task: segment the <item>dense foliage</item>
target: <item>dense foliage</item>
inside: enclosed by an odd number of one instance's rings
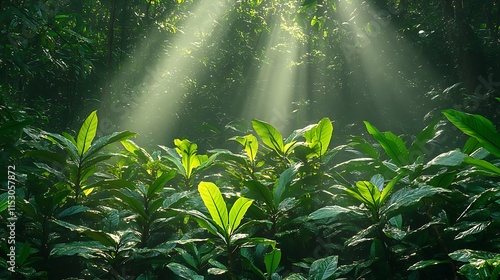
[[[0,214],[5,222],[15,216],[15,266],[11,266],[9,240],[11,228],[2,227],[1,278],[56,279],[334,279],[340,278],[357,279],[498,279],[500,271],[500,187],[500,134],[488,118],[449,109],[442,112],[448,121],[469,137],[463,147],[446,151],[440,150],[442,141],[448,141],[442,119],[436,119],[414,137],[379,131],[372,123],[364,122],[370,137],[352,136],[347,143],[332,147],[334,127],[328,118],[297,130],[285,138],[270,123],[252,120],[252,131],[241,131],[231,138],[237,145],[234,149],[217,148],[200,155],[197,145],[187,139],[175,139],[173,148],[160,145],[161,150],[149,152],[133,142],[134,133],[126,131],[97,136],[98,118],[96,110],[86,118],[77,134],[47,132],[30,125],[31,119],[25,112],[2,115],[6,121],[0,128],[3,150],[12,156],[1,158],[10,171],[2,174],[6,189],[15,186],[15,201],[9,191],[0,195]]]
[[[3,0],[0,6],[0,158],[0,218],[0,278],[13,279],[486,279],[497,280],[500,275],[500,116],[498,90],[500,86],[500,1],[425,0],[167,0]]]

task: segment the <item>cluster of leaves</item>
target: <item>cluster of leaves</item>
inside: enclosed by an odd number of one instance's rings
[[[2,155],[11,154],[10,162],[17,165],[16,216],[16,253],[15,274],[3,269],[0,277],[55,278],[152,279],[335,279],[342,277],[353,279],[440,279],[460,276],[469,279],[498,279],[500,268],[499,240],[500,192],[498,181],[500,174],[500,134],[487,118],[454,110],[445,110],[442,115],[469,138],[463,148],[449,151],[435,151],[443,139],[443,120],[436,120],[424,128],[408,146],[403,138],[391,132],[380,132],[371,122],[364,123],[373,140],[353,135],[348,144],[330,147],[334,129],[330,120],[325,118],[316,123],[295,131],[286,138],[271,124],[257,120],[252,121],[253,130],[231,138],[241,150],[215,149],[199,155],[197,144],[185,139],[175,139],[173,148],[165,147],[150,153],[130,140],[137,134],[126,131],[99,136],[97,111],[90,113],[75,137],[67,133],[57,134],[31,127],[23,118],[8,119],[1,127],[0,136],[13,145],[1,145]],[[0,266],[8,268],[8,228],[2,227],[0,234],[2,240]],[[3,221],[9,216],[6,192],[0,195],[0,213]]]

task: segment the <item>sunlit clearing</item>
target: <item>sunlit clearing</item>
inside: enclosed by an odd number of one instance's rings
[[[291,118],[290,113],[292,110],[291,105],[294,98],[293,88],[296,84],[295,81],[296,74],[291,64],[298,59],[300,46],[299,48],[298,40],[281,26],[278,24],[271,28],[271,33],[265,48],[265,56],[266,60],[259,65],[258,75],[252,88],[248,91],[242,116],[248,119],[260,119],[271,123],[280,130],[284,130],[290,126],[289,122]]]
[[[350,68],[353,69],[351,79],[358,81],[365,78],[368,88],[358,88],[359,96],[370,103],[370,107],[352,111],[363,114],[363,118],[373,121],[379,121],[384,120],[382,125],[389,127],[401,126],[404,120],[399,117],[405,115],[409,118],[408,112],[413,111],[420,106],[417,97],[423,94],[407,90],[421,83],[426,83],[437,78],[431,69],[426,66],[426,59],[417,53],[392,26],[392,21],[398,12],[397,8],[385,10],[378,9],[360,0],[342,1],[339,11],[344,19],[344,24],[351,33],[353,42],[344,46],[343,51]],[[359,64],[361,69],[356,68]]]
[[[134,92],[126,112],[120,119],[121,123],[120,128],[137,132],[141,135],[137,141],[156,141],[156,143],[163,143],[164,139],[177,135],[179,131],[174,131],[173,124],[177,121],[174,116],[181,111],[189,94],[188,88],[194,84],[197,78],[204,74],[199,72],[201,61],[197,51],[208,46],[218,44],[211,41],[215,32],[221,32],[216,28],[218,20],[229,7],[220,1],[200,1],[191,9],[192,12],[185,21],[180,24],[181,28],[167,41],[152,45],[149,43],[158,38],[148,38],[149,42],[145,43],[128,62],[131,67],[124,66],[122,72],[115,79],[116,88],[120,88],[120,84],[132,76],[126,71],[142,65],[147,73],[138,87],[133,89],[121,89]],[[158,59],[147,60],[149,51],[154,52],[151,48],[160,48],[166,50],[164,55]]]

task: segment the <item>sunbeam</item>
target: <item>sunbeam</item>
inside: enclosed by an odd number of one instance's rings
[[[161,41],[155,44],[146,41],[139,50],[135,52],[137,57],[130,58],[113,82],[119,90],[131,90],[133,95],[127,105],[126,113],[120,117],[120,128],[138,132],[142,136],[139,141],[144,140],[160,142],[168,136],[176,135],[177,131],[173,131],[177,113],[182,110],[186,99],[190,96],[189,87],[199,77],[204,74],[200,72],[201,64],[200,59],[197,55],[198,50],[213,45],[218,46],[213,33],[225,31],[216,29],[218,21],[230,7],[221,1],[201,1],[195,3],[188,18],[180,24],[180,30],[167,41]],[[137,67],[144,69],[148,73],[142,77],[142,81],[136,89],[127,89],[120,86],[125,80],[131,78],[131,74],[126,69],[137,69]],[[162,57],[153,62],[143,58],[154,48],[167,49]],[[148,38],[153,42],[158,38]]]
[[[256,118],[273,123],[279,129],[285,129],[289,124],[291,105],[294,98],[295,75],[295,70],[292,66],[292,62],[298,58],[300,48],[297,39],[284,29],[281,25],[277,24],[272,28],[270,37],[265,48],[265,56],[266,60],[260,65],[255,83],[252,88],[248,90],[242,116],[249,119]]]

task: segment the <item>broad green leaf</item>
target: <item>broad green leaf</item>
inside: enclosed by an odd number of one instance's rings
[[[267,253],[264,257],[264,261],[266,268],[267,275],[271,275],[275,272],[279,265],[281,258],[281,250],[279,249],[273,249],[271,252]]]
[[[497,175],[498,176],[500,176],[500,168],[497,167],[491,163],[487,161],[479,159],[476,159],[468,156],[468,157],[465,158],[464,162],[468,164],[479,168],[493,173]]]
[[[437,156],[433,159],[427,163],[426,168],[430,166],[447,166],[452,167],[461,165],[467,156],[467,155],[463,153],[458,150],[454,150],[449,152],[441,154]]]
[[[325,280],[327,279],[334,274],[337,268],[338,264],[338,256],[330,256],[328,257],[316,260],[312,263],[309,271],[309,275],[308,279],[311,280]]]
[[[296,164],[291,167],[287,169],[281,174],[275,187],[273,191],[274,206],[277,207],[284,197],[283,198],[284,193],[291,183],[295,177],[301,165],[302,164]]]
[[[140,203],[138,198],[134,196],[134,192],[128,189],[124,188],[123,189],[117,190],[109,190],[109,193],[119,199],[118,200],[118,201],[123,203],[129,210],[133,210],[133,213],[138,214],[145,219],[148,219],[148,215],[145,211],[145,210],[144,206]]]
[[[416,263],[409,267],[408,270],[417,270],[422,269],[429,266],[432,266],[445,263],[449,263],[451,261],[447,260],[424,260]]]
[[[219,237],[224,240],[225,238],[224,236],[220,234],[220,231],[223,231],[222,227],[217,227],[217,225],[212,221],[214,220],[209,220],[209,218],[199,211],[195,210],[194,210],[193,210],[171,209],[174,210],[174,211],[190,215],[190,216],[194,217],[200,227],[207,229],[210,233],[214,235]]]
[[[500,134],[495,128],[492,122],[486,118],[480,115],[470,114],[450,109],[451,110],[444,110],[442,113],[447,117],[450,122],[458,128],[464,133],[468,135],[477,139],[485,149],[489,151],[493,155],[498,158],[500,158]]]
[[[464,145],[463,149],[462,147],[462,152],[468,155],[469,155],[478,149],[482,147],[481,143],[475,138],[473,137],[469,137],[469,138]]]
[[[71,206],[65,209],[58,214],[57,213],[56,218],[60,219],[66,217],[80,213],[87,211],[89,208],[85,206],[79,205],[73,205],[75,206]]]
[[[439,194],[452,192],[442,188],[425,185],[421,185],[416,188],[405,188],[393,193],[387,203],[384,206],[383,204],[381,213],[387,215],[387,218],[390,218],[403,212],[408,208],[417,204],[424,198],[433,196]]]
[[[476,209],[484,207],[484,206],[489,204],[494,201],[500,199],[500,189],[496,187],[485,190],[484,192],[483,192],[475,196],[473,200],[471,202],[466,208],[460,215],[457,219],[457,221],[461,219],[463,217],[470,211],[472,211]]]
[[[61,226],[65,227],[69,229],[86,235],[106,247],[111,247],[116,248],[119,242],[119,236],[101,231],[94,230],[86,227],[65,222],[60,220],[54,219],[53,222]]]
[[[73,136],[68,133],[64,132],[62,132],[61,135],[63,136],[73,143],[73,145],[77,146],[75,145],[77,145],[76,141],[73,137]]]
[[[299,274],[293,273],[295,274],[292,274],[286,277],[284,280],[307,280],[306,278]]]
[[[76,145],[79,156],[82,157],[87,151],[90,147],[94,138],[95,138],[97,130],[98,122],[96,111],[93,111],[86,119],[81,127],[76,140]]]
[[[90,259],[94,258],[98,255],[102,254],[102,250],[106,250],[106,248],[102,246],[102,244],[96,241],[75,241],[77,242],[61,243],[55,244],[53,248],[50,253],[51,256],[70,256],[77,255],[86,259]]]
[[[203,280],[204,278],[203,276],[199,275],[194,271],[181,264],[173,262],[170,263],[166,266],[175,274],[183,279],[190,280]]]
[[[379,191],[381,191],[385,188],[384,187],[385,180],[383,176],[379,174],[377,174],[373,176],[372,177],[370,180],[371,183],[376,186]]]
[[[240,224],[246,212],[253,202],[254,201],[243,197],[239,197],[233,205],[229,213],[229,224],[228,233],[231,234]]]
[[[462,232],[457,235],[456,235],[454,239],[457,240],[465,238],[468,236],[476,234],[482,232],[487,229],[487,227],[492,223],[488,221],[488,222],[473,223],[476,224],[467,230]]]
[[[66,151],[72,160],[77,161],[80,159],[76,146],[69,140],[61,135],[53,133],[45,132],[43,132],[43,137],[47,139],[52,142],[56,143],[60,147]]]
[[[215,223],[223,229],[227,233],[229,233],[228,226],[228,214],[226,204],[224,200],[218,187],[214,183],[208,182],[200,182],[198,186],[198,190],[203,201],[211,216]]]
[[[380,144],[387,154],[394,162],[398,166],[403,166],[408,164],[408,151],[403,140],[391,132],[381,133],[377,128],[366,121],[364,121],[367,130]]]
[[[481,259],[485,260],[492,259],[500,259],[500,254],[491,252],[475,250],[467,249],[462,249],[453,252],[449,254],[450,258],[456,261],[465,262],[469,262],[474,259]]]
[[[66,158],[57,153],[45,150],[35,150],[31,151],[27,151],[25,155],[30,156],[45,160],[51,162],[56,162],[62,165],[66,165]]]
[[[169,154],[164,157],[171,162],[176,166],[177,170],[177,172],[186,177],[186,171],[182,163],[180,155],[174,149],[160,145],[158,146],[164,150]]]
[[[313,127],[308,131],[304,132],[304,137],[308,143],[310,148],[314,151],[317,156],[321,158],[326,152],[330,143],[333,132],[333,126],[331,122],[328,118],[323,118],[318,124]]]
[[[378,207],[379,203],[380,196],[380,192],[378,188],[375,185],[368,181],[357,181],[356,185],[358,192],[363,199],[363,202],[371,206]]]
[[[196,155],[197,149],[197,144],[193,143],[186,139],[182,140],[178,139],[174,139],[174,143],[176,147],[175,149],[177,153],[181,156],[181,162],[186,174],[186,178],[190,179],[194,169],[200,166],[204,162],[208,161],[208,156],[204,155]]]
[[[406,172],[401,172],[384,187],[380,196],[379,204],[382,205],[383,205],[389,196],[389,195],[395,186],[399,181],[402,178],[406,175]]]
[[[254,129],[257,134],[261,139],[265,145],[273,150],[280,155],[285,155],[283,139],[282,135],[278,131],[278,130],[268,123],[262,121],[256,120],[252,120],[252,125]]]
[[[170,172],[164,172],[160,177],[156,178],[154,182],[147,188],[147,197],[149,198],[156,193],[162,190],[166,183],[170,180],[175,177],[175,171],[173,170],[168,171]]]
[[[258,141],[256,137],[252,134],[248,134],[248,135],[240,137],[236,137],[232,138],[231,139],[236,141],[242,145],[244,145],[243,146],[248,157],[251,162],[254,162],[258,151]]]
[[[273,196],[270,190],[267,186],[263,184],[258,181],[245,181],[243,182],[244,186],[248,188],[248,192],[245,193],[246,196],[250,198],[259,200],[264,201],[267,205],[268,207],[273,208],[274,208]]]
[[[347,208],[336,205],[332,205],[334,206],[326,206],[315,211],[308,215],[309,219],[315,220],[326,219],[332,219],[337,220],[341,219],[346,216],[344,215],[351,214],[357,214],[355,213],[357,212],[352,209]]]
[[[96,241],[97,241],[106,247],[110,247],[117,248],[119,241],[120,243],[119,236],[101,231],[91,230],[83,230],[85,231],[80,232]]]
[[[149,153],[134,142],[132,140],[126,139],[128,140],[123,140],[119,142],[124,146],[125,149],[131,153],[136,154],[139,158],[145,162],[151,162],[154,160],[153,159]]]
[[[351,136],[351,140],[349,144],[346,146],[355,148],[356,150],[361,152],[369,156],[373,159],[378,159],[379,157],[379,152],[373,145],[368,142],[363,138],[359,136]]]
[[[16,251],[16,266],[22,267],[31,254],[31,247],[29,243],[27,242],[22,243],[22,246],[19,246],[16,241],[16,247],[22,247]]]
[[[121,132],[115,132],[111,134],[104,136],[103,136],[96,140],[92,146],[90,147],[86,153],[83,158],[84,161],[91,157],[94,154],[98,152],[103,148],[108,145],[112,143],[121,141],[133,137],[137,135],[138,134],[133,132],[127,131],[123,131]]]

